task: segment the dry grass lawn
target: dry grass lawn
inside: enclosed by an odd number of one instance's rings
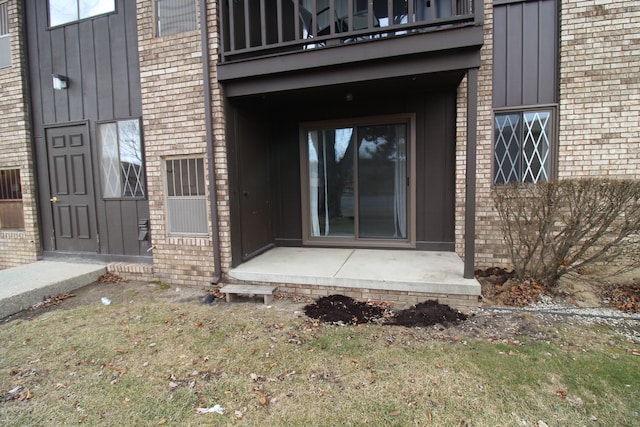
[[[537,340],[517,335],[495,339],[467,336],[451,336],[439,327],[410,329],[391,325],[341,326],[321,324],[304,316],[301,305],[281,299],[269,307],[255,301],[230,304],[217,302],[207,307],[196,298],[168,298],[174,288],[141,293],[136,284],[116,284],[122,296],[109,305],[95,303],[45,312],[30,319],[11,320],[0,325],[0,424],[13,426],[54,425],[223,425],[312,426],[352,425],[435,426],[536,426],[541,421],[550,426],[640,426],[640,358],[632,351],[639,347],[607,327],[551,325],[553,339]],[[212,408],[219,404],[224,413],[198,413],[198,408]]]

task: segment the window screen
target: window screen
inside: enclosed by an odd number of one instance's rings
[[[167,209],[169,233],[190,234],[206,234],[208,230],[204,163],[203,158],[184,158],[166,160]]]
[[[24,220],[21,182],[19,169],[8,169],[6,170],[0,170],[0,229],[24,229]]]
[[[156,4],[157,24],[157,37],[165,36],[178,33],[197,30],[196,0],[157,0]]]
[[[8,2],[0,0],[0,68],[5,68],[11,66],[11,57],[10,44],[8,12]]]

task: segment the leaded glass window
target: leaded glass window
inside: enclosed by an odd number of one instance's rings
[[[98,140],[100,148],[102,188],[104,198],[145,198],[145,185],[142,148],[139,119],[122,121],[98,124]]]
[[[494,176],[493,181],[495,185],[517,182],[531,182],[546,181],[550,179],[551,171],[552,128],[553,111],[549,109],[517,112],[496,113],[494,123]]]

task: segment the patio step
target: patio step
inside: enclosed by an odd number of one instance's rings
[[[235,295],[239,294],[248,295],[263,295],[265,304],[270,304],[273,300],[274,293],[278,286],[259,285],[251,284],[229,284],[224,286],[219,291],[226,294],[226,300],[230,303],[234,301]]]

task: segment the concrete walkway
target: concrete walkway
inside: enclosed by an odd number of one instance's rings
[[[0,270],[0,318],[6,317],[28,308],[50,295],[54,296],[60,293],[68,293],[95,281],[106,272],[106,263],[100,263],[57,261],[46,260],[8,269]]]

